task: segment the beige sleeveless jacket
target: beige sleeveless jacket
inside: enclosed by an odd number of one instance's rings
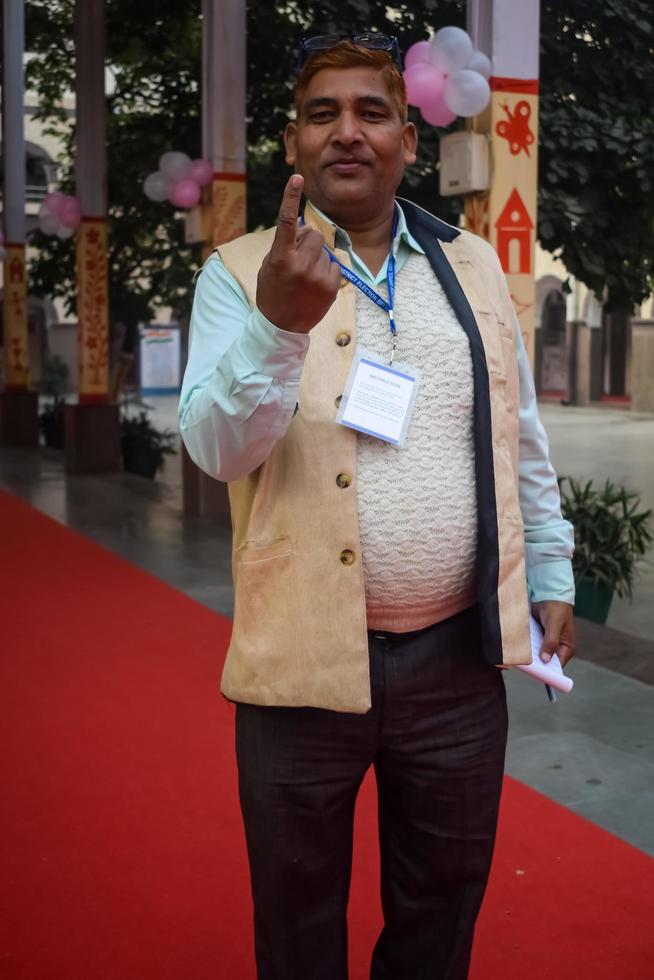
[[[371,707],[364,587],[360,554],[356,488],[356,433],[335,423],[338,399],[344,388],[356,346],[355,287],[343,279],[337,298],[327,315],[312,331],[299,392],[299,410],[266,461],[254,473],[229,485],[233,527],[234,627],[220,688],[228,699],[264,705],[311,706],[362,714]],[[409,202],[401,201],[410,232],[422,246],[470,342],[475,390],[474,432],[478,522],[477,590],[485,658],[495,664],[527,663],[531,661],[524,555],[524,536],[518,496],[518,429],[519,385],[511,301],[496,253],[484,240],[451,227]],[[257,274],[274,236],[274,228],[242,237],[218,249],[225,266],[241,285],[254,306]],[[334,249],[334,231],[307,205],[304,220],[322,232],[328,245]],[[340,473],[352,477],[348,485],[338,479]],[[347,254],[336,250],[339,260],[348,263]]]

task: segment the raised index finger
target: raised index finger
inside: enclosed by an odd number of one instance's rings
[[[280,249],[287,250],[295,249],[298,217],[301,197],[304,181],[302,176],[294,173],[290,178],[285,188],[279,212],[276,232],[272,250]]]

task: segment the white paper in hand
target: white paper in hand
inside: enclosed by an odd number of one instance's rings
[[[555,653],[547,664],[540,659],[539,652],[544,633],[543,629],[533,616],[530,616],[530,633],[532,653],[532,663],[528,665],[517,665],[518,669],[528,673],[536,679],[564,693],[569,693],[573,686],[573,681],[564,675],[559,658]]]

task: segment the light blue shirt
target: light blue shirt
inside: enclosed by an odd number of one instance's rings
[[[189,355],[181,393],[179,412],[181,436],[191,457],[203,470],[219,480],[230,481],[245,476],[264,462],[276,442],[284,436],[295,410],[304,361],[310,342],[309,336],[281,330],[250,305],[242,289],[215,253],[208,259],[198,277],[191,318]],[[515,323],[520,384],[519,443],[519,497],[524,526],[527,578],[530,601],[553,599],[574,604],[574,583],[570,559],[575,545],[572,525],[562,518],[556,476],[550,462],[547,437],[538,415],[535,388],[517,317]],[[392,246],[398,276],[412,251],[425,252],[409,231],[403,211],[398,204],[398,226]],[[386,281],[387,258],[375,277],[357,255],[346,232],[336,227],[336,246],[347,251],[354,271],[372,287]]]

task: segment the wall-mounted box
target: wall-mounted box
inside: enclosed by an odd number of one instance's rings
[[[489,142],[485,135],[468,131],[459,131],[444,136],[440,141],[439,187],[441,196],[462,195],[486,190],[490,187],[489,168]]]

